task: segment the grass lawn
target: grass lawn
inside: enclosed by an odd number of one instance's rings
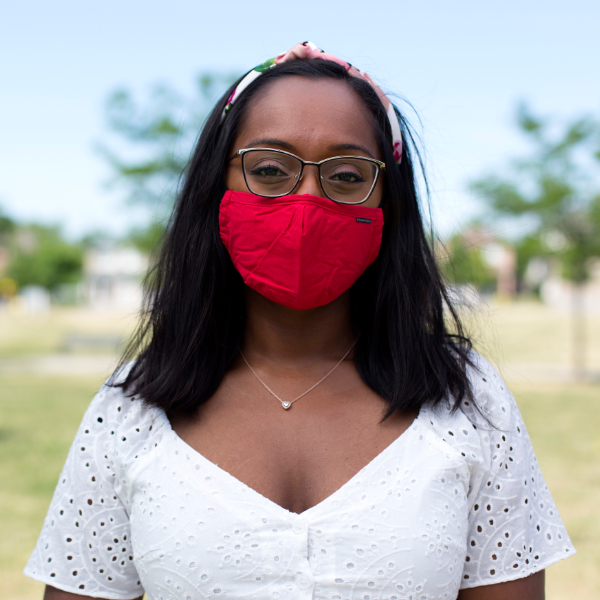
[[[600,597],[600,519],[597,512],[600,505],[600,392],[600,384],[570,385],[537,385],[511,385],[525,421],[543,473],[578,554],[549,568],[547,574],[547,600],[564,600],[571,599],[592,600]]]
[[[116,346],[128,336],[136,322],[135,314],[114,314],[97,311],[68,308],[54,308],[49,313],[30,316],[16,316],[0,310],[0,358],[15,358],[70,351],[68,341],[71,336],[85,340],[104,339],[104,347],[98,349],[102,352],[114,352]],[[85,353],[90,353],[90,347],[84,349]],[[91,351],[96,350],[91,345]]]
[[[2,376],[0,380],[0,521],[2,528],[0,539],[0,598],[8,600],[41,599],[43,586],[26,578],[20,574],[34,545],[65,458],[84,411],[102,382],[96,377],[62,379],[25,376]]]
[[[572,362],[573,350],[571,340],[571,317],[568,312],[552,310],[540,302],[532,301],[500,302],[480,311],[465,315],[465,321],[478,351],[496,365],[519,364],[547,365],[561,367],[570,367]],[[600,313],[589,313],[586,318],[586,357],[587,369],[600,376]],[[509,372],[504,372],[503,376],[508,376]]]

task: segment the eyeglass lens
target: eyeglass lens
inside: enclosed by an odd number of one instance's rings
[[[281,196],[289,193],[294,189],[302,169],[302,163],[295,157],[278,152],[261,150],[251,150],[243,154],[243,166],[247,183],[251,192],[264,196]],[[336,158],[321,164],[321,184],[325,193],[330,199],[348,203],[359,203],[366,199],[370,192],[377,176],[378,168],[374,162],[358,158]]]

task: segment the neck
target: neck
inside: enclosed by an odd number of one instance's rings
[[[355,338],[351,328],[350,315],[349,294],[345,293],[334,301],[325,306],[312,309],[299,311],[271,302],[250,288],[246,288],[246,307],[247,319],[243,347],[244,355],[277,363],[293,363],[330,358],[341,355],[348,350]]]

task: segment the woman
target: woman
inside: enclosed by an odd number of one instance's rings
[[[25,573],[47,584],[46,599],[81,597],[127,599],[147,594],[152,600],[175,598],[462,599],[543,599],[543,568],[574,551],[542,477],[516,405],[492,366],[470,351],[455,313],[449,310],[457,336],[447,332],[443,305],[450,306],[422,229],[405,121],[370,79],[350,65],[305,43],[249,72],[219,101],[199,138],[148,292],[148,310],[125,363],[95,398],[85,416],[60,479],[41,537]]]

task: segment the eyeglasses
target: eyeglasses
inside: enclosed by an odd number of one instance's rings
[[[250,192],[264,197],[275,198],[291,194],[300,183],[305,165],[317,166],[319,173],[319,182],[326,197],[336,202],[346,204],[361,204],[368,200],[376,185],[381,169],[385,168],[385,163],[371,158],[351,156],[340,156],[328,158],[318,162],[305,161],[286,151],[262,148],[239,149],[230,159],[240,156],[245,181]]]

